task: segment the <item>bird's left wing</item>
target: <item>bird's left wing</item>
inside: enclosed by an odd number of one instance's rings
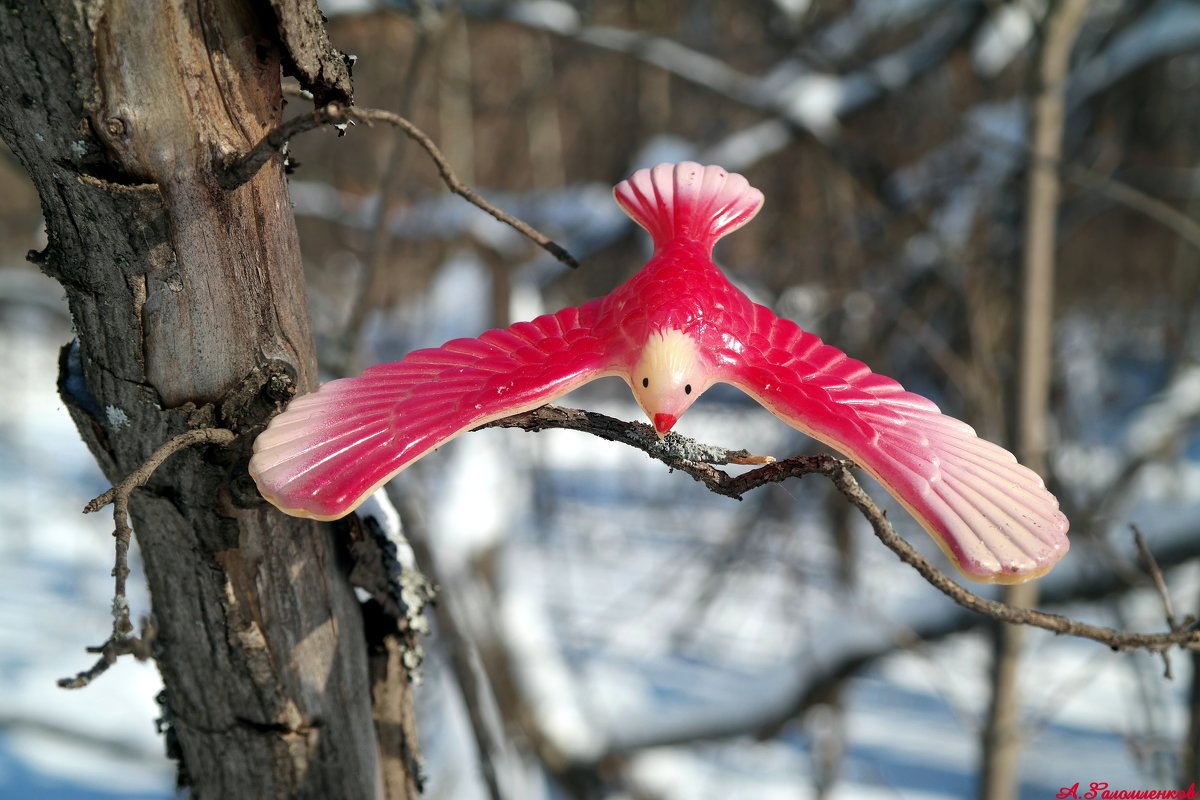
[[[978,437],[968,424],[941,414],[934,402],[906,391],[895,380],[873,373],[867,366],[760,306],[754,305],[735,351],[718,366],[716,379],[739,387],[791,426],[843,452],[872,475],[913,514],[960,570],[978,582],[1019,583],[1045,573],[1067,552],[1067,520],[1037,474],[1019,464],[1010,452]]]
[[[369,494],[407,466],[450,439],[487,422],[540,406],[594,379],[616,373],[610,349],[596,331],[600,302],[596,301],[489,332],[475,339],[455,339],[438,348],[415,351],[397,362],[373,366],[358,377],[331,381],[314,393],[295,398],[256,440],[249,469],[263,496],[286,513],[323,520],[336,519],[354,510]]]

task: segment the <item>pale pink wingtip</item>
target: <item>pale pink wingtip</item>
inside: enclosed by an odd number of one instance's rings
[[[255,440],[248,470],[264,498],[289,515],[325,520],[337,519],[352,511],[374,488],[373,481],[359,477],[371,471],[362,469],[369,460],[382,458],[378,445],[388,439],[388,416],[374,404],[362,402],[355,390],[361,383],[360,379],[344,379],[325,384],[318,391],[296,398]]]
[[[898,382],[871,372],[865,365],[758,306],[749,328],[760,337],[746,336],[750,345],[742,351],[743,363],[731,369],[728,381],[746,391],[791,425],[846,454],[883,485],[927,530],[949,560],[972,581],[1007,584],[1026,581],[1046,573],[1069,551],[1068,521],[1038,475],[1020,464],[1010,452],[979,437],[967,423],[942,414],[933,402],[904,390]],[[788,353],[790,360],[781,365],[764,356],[767,352]]]
[[[976,437],[965,424],[961,431],[940,426],[927,428],[931,447],[939,454],[925,492],[907,504],[943,548],[946,554],[964,574],[976,581],[1006,584],[1023,582],[1044,575],[1069,551],[1068,520],[1037,474],[1017,462],[1014,456],[1002,447]],[[952,418],[940,417],[927,420],[931,423]],[[916,420],[913,427],[927,427]]]
[[[729,172],[718,166],[704,166],[694,162],[684,162],[677,164],[661,164],[652,168],[639,170],[613,188],[615,199],[631,218],[650,233],[658,248],[677,238],[693,239],[710,248],[719,239],[743,226],[756,215],[764,200],[762,193],[752,187],[743,176]]]

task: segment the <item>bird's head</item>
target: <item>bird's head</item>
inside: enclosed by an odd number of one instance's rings
[[[660,437],[665,436],[682,415],[711,383],[699,353],[699,349],[693,337],[677,330],[671,329],[650,334],[628,379],[635,397]]]

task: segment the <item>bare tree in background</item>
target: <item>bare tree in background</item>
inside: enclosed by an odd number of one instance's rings
[[[1015,440],[1014,452],[1023,463],[1044,477],[1048,472],[1050,397],[1053,362],[1054,288],[1060,184],[1057,168],[1061,161],[1066,83],[1073,44],[1091,0],[1067,0],[1049,11],[1044,27],[1036,75],[1037,85],[1030,117],[1030,147],[1026,177],[1023,237],[1021,291],[1015,307],[1019,316]],[[1001,800],[1018,796],[1019,789],[1019,756],[1021,747],[1019,689],[1019,666],[1024,627],[1000,624],[995,632],[991,699],[982,738],[979,800]],[[1038,585],[1032,582],[1005,588],[1004,601],[1010,605],[1029,608],[1037,605]]]

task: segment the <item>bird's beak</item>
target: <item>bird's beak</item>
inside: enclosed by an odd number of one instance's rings
[[[671,429],[677,421],[677,416],[663,413],[655,413],[653,420],[654,426],[659,437],[664,437]]]

